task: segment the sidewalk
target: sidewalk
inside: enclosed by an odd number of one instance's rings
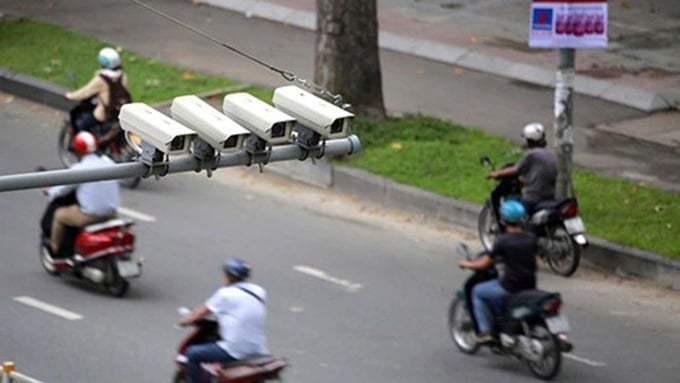
[[[529,2],[510,0],[487,0],[451,2],[430,0],[378,0],[378,11],[381,47],[446,63],[548,87],[554,86],[558,57],[557,50],[528,48]],[[577,51],[575,88],[577,92],[651,112],[680,106],[680,40],[674,37],[680,32],[680,18],[650,11],[650,1],[627,1],[628,9],[611,3],[609,9],[609,49],[583,49]],[[316,5],[314,0],[200,0],[201,3],[242,13],[249,17],[258,17],[308,29],[316,29]],[[675,0],[655,1],[667,5],[670,14]]]
[[[595,126],[596,129],[668,148],[680,154],[680,76],[680,38],[680,16],[662,16],[662,12],[672,13],[677,0],[656,1],[654,10],[649,1],[633,0],[626,2],[628,8],[615,4],[609,5],[609,48],[605,50],[577,50],[575,88],[576,92],[635,108],[649,113],[670,109],[674,109],[661,115],[641,119],[633,123],[626,122]],[[547,87],[554,87],[558,60],[557,50],[534,49],[528,47],[529,5],[527,1],[505,0],[487,0],[452,2],[429,0],[378,0],[379,38],[380,46],[394,51],[452,64],[464,69],[489,73],[519,81]],[[257,17],[311,30],[316,29],[316,0],[201,0],[200,3],[242,13],[248,17]]]

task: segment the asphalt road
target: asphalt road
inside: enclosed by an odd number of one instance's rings
[[[518,142],[521,127],[534,119],[549,126],[553,123],[554,90],[401,54],[383,50],[381,56],[385,104],[389,111],[395,113],[422,113],[480,128]],[[250,83],[273,87],[286,84],[285,80],[276,73],[243,58],[126,0],[105,0],[94,2],[83,0],[71,0],[67,2],[4,0],[0,5],[0,10],[12,14],[21,14],[40,19],[89,35],[133,51],[193,70],[226,76]],[[604,133],[594,127],[598,124],[616,122],[643,116],[641,111],[586,96],[574,95],[575,148],[574,163],[608,174],[677,190],[680,180],[680,156],[657,146],[650,146],[628,138]],[[148,4],[243,51],[276,67],[292,71],[302,78],[313,80],[315,36],[313,32],[262,20],[207,6],[196,6],[185,0],[148,0]]]
[[[123,190],[123,204],[129,210],[144,214],[135,227],[138,237],[137,254],[147,258],[144,276],[133,281],[129,295],[123,299],[111,298],[83,284],[46,275],[38,261],[38,220],[46,201],[38,189],[0,194],[0,308],[0,360],[15,360],[20,371],[50,383],[83,382],[132,382],[171,381],[174,349],[185,331],[173,329],[178,306],[200,304],[221,282],[219,266],[229,256],[244,256],[254,265],[254,279],[269,289],[269,331],[271,351],[288,358],[292,365],[284,377],[290,382],[497,382],[526,382],[530,372],[518,362],[484,352],[474,358],[459,353],[447,335],[445,313],[453,292],[468,274],[458,269],[451,245],[460,238],[476,245],[475,234],[450,226],[432,227],[397,212],[381,210],[369,204],[324,190],[298,185],[248,168],[219,169],[210,180],[203,174],[175,174],[158,181],[145,179],[138,190]],[[680,348],[680,297],[675,293],[631,282],[622,282],[580,270],[575,277],[566,280],[542,271],[540,278],[541,287],[562,292],[576,350],[565,359],[560,382],[670,382],[677,378],[677,367],[672,358]],[[56,130],[64,114],[0,93],[0,118],[3,138],[0,142],[0,175],[30,171],[37,165],[56,166]],[[73,321],[20,302],[26,296],[82,316]]]

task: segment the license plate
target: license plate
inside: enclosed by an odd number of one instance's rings
[[[570,331],[570,327],[566,316],[560,314],[552,317],[546,318],[546,323],[551,333],[555,334],[568,332]]]
[[[126,261],[118,260],[117,265],[120,276],[124,278],[140,276],[141,272],[140,267],[137,262],[131,261]]]
[[[569,234],[575,234],[582,233],[585,231],[585,227],[583,222],[581,218],[579,217],[574,217],[565,220],[564,223],[566,229]]]

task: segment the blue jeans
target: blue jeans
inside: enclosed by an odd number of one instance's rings
[[[207,344],[203,344],[193,345],[188,348],[186,354],[188,359],[186,367],[186,370],[189,383],[206,383],[209,381],[205,377],[200,365],[202,362],[227,362],[236,361],[237,359],[233,357],[215,343],[209,343]]]
[[[495,279],[478,284],[474,287],[472,293],[472,298],[474,314],[477,321],[480,333],[487,333],[491,332],[493,323],[493,312],[499,313],[502,308],[503,298],[510,294],[500,285],[499,280]]]

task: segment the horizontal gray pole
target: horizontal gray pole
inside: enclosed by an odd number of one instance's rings
[[[140,162],[131,162],[127,163],[115,164],[93,169],[81,169],[75,170],[65,169],[0,176],[0,192],[12,191],[53,186],[57,185],[72,184],[102,180],[120,179],[146,176],[150,174],[149,166]],[[314,148],[309,151],[308,157],[328,156],[332,157],[357,153],[361,150],[360,140],[357,136],[353,135],[346,138],[327,141],[323,154],[321,148]],[[167,174],[191,171],[198,171],[206,169],[199,160],[190,155],[183,155],[169,158]],[[298,159],[304,154],[304,150],[295,144],[273,146],[268,162],[272,162]],[[221,155],[217,168],[247,165],[251,162],[250,157],[243,149],[239,151]],[[264,155],[258,154],[252,158],[252,164],[263,163],[266,159]]]

